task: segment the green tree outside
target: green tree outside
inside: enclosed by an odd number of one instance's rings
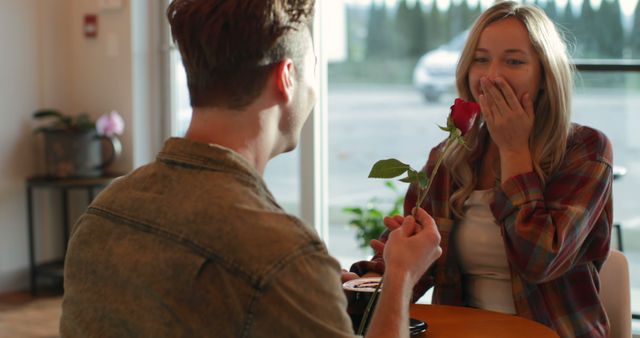
[[[425,19],[425,14],[424,10],[420,1],[417,1],[411,11],[411,18],[412,26],[410,30],[412,44],[411,45],[411,49],[409,51],[409,55],[413,57],[418,57],[427,51],[429,37],[427,33],[427,29]]]
[[[374,3],[371,4],[368,23],[367,25],[366,52],[366,59],[387,58],[393,55],[392,41],[394,37],[392,33],[392,26],[387,13],[387,9],[384,1],[379,7]]]
[[[595,31],[593,32],[598,42],[598,57],[605,58],[621,58],[623,53],[624,43],[624,38],[620,5],[618,0],[603,0],[600,6],[597,17]]]
[[[412,47],[412,37],[413,29],[412,14],[409,8],[406,0],[401,0],[399,3],[395,13],[394,27],[393,51],[395,56],[400,57],[405,57],[409,55]]]
[[[634,10],[634,15],[632,27],[629,35],[630,37],[630,41],[629,45],[631,50],[631,55],[633,58],[640,59],[640,0],[636,5],[635,12]]]

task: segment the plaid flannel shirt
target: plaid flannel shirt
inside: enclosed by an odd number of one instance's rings
[[[495,188],[495,201],[491,206],[496,222],[500,225],[511,273],[512,291],[517,315],[537,321],[554,329],[562,337],[607,337],[609,333],[608,321],[598,295],[599,287],[598,273],[609,252],[612,220],[612,147],[606,136],[597,130],[574,124],[568,140],[564,159],[557,171],[550,175],[545,186],[534,172],[514,176]],[[444,166],[436,175],[429,194],[422,205],[433,217],[441,234],[442,255],[414,288],[414,301],[434,285],[433,303],[465,306],[463,279],[455,247],[455,234],[457,223],[448,201],[455,188],[449,173]],[[351,270],[360,274],[370,271],[384,273],[384,262],[379,254],[370,261],[356,262]],[[405,200],[405,214],[409,214],[417,199],[417,186],[410,185]],[[432,150],[425,168],[429,174],[441,153],[443,143]],[[386,232],[381,239],[386,240]]]

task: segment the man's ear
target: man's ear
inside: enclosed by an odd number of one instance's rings
[[[293,61],[290,59],[284,59],[278,63],[276,69],[275,73],[277,90],[286,103],[292,100],[294,90],[294,74],[295,70]]]

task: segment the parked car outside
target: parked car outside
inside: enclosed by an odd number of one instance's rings
[[[440,98],[442,94],[455,91],[455,72],[462,48],[463,48],[470,30],[465,30],[447,43],[439,47],[424,54],[418,61],[413,73],[413,84],[427,102],[437,102]]]

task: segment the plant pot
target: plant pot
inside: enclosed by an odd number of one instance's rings
[[[114,137],[99,136],[95,130],[83,131],[49,129],[43,130],[46,176],[53,178],[89,178],[102,176],[106,167],[119,157],[122,147],[118,138]],[[102,153],[105,148],[110,151]]]

